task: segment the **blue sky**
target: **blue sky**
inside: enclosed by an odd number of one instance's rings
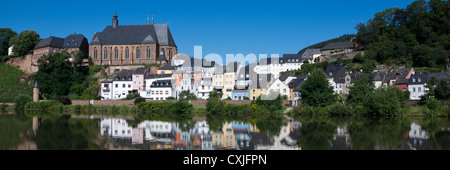
[[[84,35],[90,42],[94,33],[102,31],[107,25],[111,25],[113,13],[117,13],[119,18],[119,25],[130,25],[145,24],[147,20],[147,14],[154,14],[156,24],[168,23],[180,53],[184,53],[193,56],[195,44],[203,46],[203,54],[216,53],[224,57],[228,54],[234,54],[241,53],[245,55],[250,53],[259,54],[283,54],[296,53],[303,48],[309,45],[350,33],[356,33],[355,27],[357,23],[365,22],[376,13],[392,7],[404,8],[414,0],[338,0],[306,1],[300,0],[294,1],[278,0],[274,1],[226,0],[182,1],[173,0],[169,1],[140,0],[130,1],[88,1],[84,0],[72,1],[42,1],[4,1],[0,3],[3,13],[0,17],[0,28],[8,27],[19,33],[25,30],[34,30],[40,34],[41,38],[47,38],[51,36],[64,37],[75,32]]]

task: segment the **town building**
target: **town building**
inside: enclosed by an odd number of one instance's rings
[[[168,97],[173,97],[172,92],[173,92],[172,85],[172,81],[170,80],[155,80],[150,87],[151,92],[151,96],[150,99],[153,100],[167,100]]]
[[[232,97],[232,93],[235,87],[236,83],[236,75],[239,71],[241,68],[241,63],[239,62],[230,62],[226,67],[226,69],[224,75],[224,80],[223,82],[224,86],[222,92],[223,94],[222,99],[227,99],[228,97],[230,98]]]
[[[245,100],[247,99],[245,98],[250,99],[249,92],[249,90],[234,90],[232,91],[232,95],[231,99],[234,100]]]
[[[333,42],[329,43],[323,47],[321,49],[321,53],[324,55],[329,56],[343,54],[351,52],[354,52],[356,49],[355,45],[350,41],[347,41],[343,42]]]
[[[275,79],[279,77],[281,72],[283,72],[301,69],[301,65],[303,64],[302,56],[299,54],[283,54],[283,58],[261,58],[258,64],[254,69],[254,71],[258,74],[273,74]]]
[[[133,84],[132,85],[132,89],[134,94],[139,94],[140,96],[144,96],[146,92],[145,85],[145,77],[147,77],[150,73],[149,67],[140,67],[142,68],[138,68],[133,72],[132,77]]]
[[[113,82],[113,94],[112,100],[120,100],[126,98],[126,97],[128,94],[132,94],[133,91],[132,86],[132,75],[134,71],[134,70],[123,69],[114,77]]]
[[[118,65],[141,64],[149,64],[156,63],[160,64],[171,63],[172,57],[178,54],[178,50],[169,28],[167,24],[151,24],[148,22],[144,25],[118,25],[118,17],[115,13],[112,21],[112,25],[107,26],[102,32],[96,32],[93,37],[89,46],[89,56],[92,60],[94,65]]]
[[[110,79],[108,80],[102,81],[100,85],[100,92],[101,94],[100,93],[101,100],[112,100],[113,98],[113,83],[112,79]]]
[[[153,82],[158,81],[159,79],[159,81],[163,80],[168,81],[172,81],[172,75],[170,74],[151,74],[147,76],[146,75],[145,82],[145,92],[147,93],[143,94],[142,95],[142,92],[140,96],[147,99],[156,99],[156,92],[155,90],[153,94],[152,92],[152,88]],[[161,96],[158,96],[158,100],[159,98]],[[173,87],[173,84],[172,85]]]
[[[321,61],[319,61],[319,56],[323,55],[322,54],[321,49],[307,49],[303,52],[299,54],[301,55],[303,61],[307,60],[309,64],[313,64]]]
[[[256,100],[259,96],[263,95],[267,95],[269,86],[271,81],[273,79],[271,74],[256,74],[256,80],[252,81],[252,84],[249,85],[249,96],[250,100]],[[252,77],[253,79],[253,74]]]

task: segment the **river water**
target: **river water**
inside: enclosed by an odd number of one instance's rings
[[[278,119],[266,122],[255,120],[234,120],[226,118],[195,118],[195,120],[134,120],[128,117],[112,117],[104,116],[100,118],[93,116],[31,116],[23,114],[0,114],[0,149],[41,150],[179,150],[330,150],[450,150],[450,121],[445,118],[392,118],[388,119],[370,118],[360,118],[313,117],[301,117],[289,121]]]

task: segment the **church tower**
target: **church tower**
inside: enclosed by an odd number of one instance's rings
[[[33,87],[33,102],[39,102],[39,86],[37,81],[35,81],[35,83]]]
[[[118,26],[118,18],[117,14],[114,14],[113,17],[112,23],[112,27],[115,28]]]

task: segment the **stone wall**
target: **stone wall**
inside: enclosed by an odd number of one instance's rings
[[[93,100],[94,104],[92,105],[134,105],[134,100]],[[223,101],[227,104],[237,105],[242,104],[249,104],[252,102],[249,100],[245,100],[241,101],[235,100],[225,100]],[[189,101],[190,104],[197,107],[205,107],[207,102],[206,100],[192,100],[194,101]],[[88,105],[90,104],[90,100],[72,100],[72,105]],[[151,100],[146,100],[146,102],[178,102],[174,100],[170,101],[152,100]],[[290,104],[290,101],[288,100],[284,100],[282,104],[283,106],[286,104]]]

